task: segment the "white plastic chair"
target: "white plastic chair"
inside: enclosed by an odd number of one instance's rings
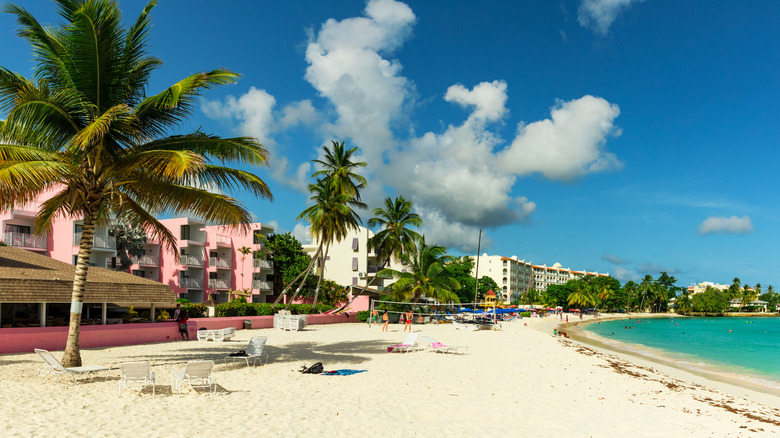
[[[255,336],[250,339],[249,344],[246,350],[247,356],[225,356],[225,363],[227,367],[228,361],[230,361],[231,365],[237,360],[244,360],[249,367],[249,360],[253,358],[253,366],[256,366],[257,359],[260,359],[262,364],[262,357],[265,356],[265,365],[268,361],[268,353],[263,352],[267,339],[266,337]]]
[[[121,397],[122,388],[127,389],[128,383],[135,382],[143,384],[142,388],[146,388],[150,383],[152,387],[152,397],[155,397],[155,375],[153,371],[151,371],[151,366],[148,362],[142,361],[144,362],[126,362],[120,364],[120,379],[118,383],[118,388],[119,396]]]
[[[421,337],[422,341],[428,344],[429,351],[448,354],[465,354],[468,350],[468,346],[452,346],[446,345],[436,341],[430,337]]]
[[[60,383],[59,379],[59,375],[70,375],[74,382],[78,381],[79,377],[83,375],[88,377],[90,374],[102,371],[106,371],[106,379],[107,379],[110,368],[96,365],[76,367],[64,367],[49,351],[41,349],[34,350],[46,363],[34,373],[41,379],[45,376],[53,374],[57,382]]]
[[[387,351],[390,352],[402,352],[402,353],[421,350],[421,346],[417,345],[417,340],[419,336],[419,333],[409,333],[404,339],[403,343],[387,346]]]
[[[211,374],[214,367],[214,361],[210,360],[206,361],[191,361],[187,363],[183,371],[171,371],[171,385],[172,391],[176,391],[179,396],[181,396],[181,387],[185,382],[192,388],[208,388],[211,396],[216,392],[216,383]]]

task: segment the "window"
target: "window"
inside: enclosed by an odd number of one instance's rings
[[[190,240],[190,226],[188,225],[182,225],[180,228],[180,240]]]
[[[353,257],[352,262],[352,269],[353,271],[357,271],[358,269],[358,259],[357,257]]]
[[[352,245],[352,250],[357,251],[359,248],[359,238],[353,238]]]
[[[215,272],[210,272],[209,275],[209,279],[217,279],[217,273]]]
[[[13,225],[7,224],[6,227],[6,232],[24,234],[31,234],[31,226]]]
[[[258,245],[256,244],[261,244],[262,238],[263,240],[263,235],[262,235],[260,230],[255,230],[253,233],[253,244]]]
[[[145,278],[145,271],[139,270],[134,270],[133,269],[132,274],[139,277]]]
[[[352,277],[352,285],[354,286],[358,285],[358,277]]]
[[[74,226],[74,231],[77,235],[78,234],[83,232],[83,224],[77,223],[75,223]]]

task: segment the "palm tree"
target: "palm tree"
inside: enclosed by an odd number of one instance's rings
[[[638,290],[642,298],[640,306],[640,311],[644,311],[644,302],[647,298],[648,302],[652,301],[654,290],[654,280],[651,275],[647,274],[643,279],[639,286]]]
[[[332,141],[332,150],[323,145],[324,155],[322,160],[312,160],[323,168],[313,173],[312,177],[316,179],[322,177],[323,181],[333,186],[334,190],[338,193],[343,193],[360,202],[360,195],[359,190],[366,187],[366,179],[362,176],[354,172],[357,168],[366,166],[366,162],[353,162],[352,160],[358,148],[354,147],[347,150],[343,141],[340,143]]]
[[[358,229],[361,220],[352,207],[359,207],[363,204],[353,199],[350,195],[338,192],[333,185],[327,183],[323,180],[318,180],[317,184],[310,184],[309,188],[312,194],[310,198],[314,203],[300,214],[297,219],[306,219],[310,224],[310,233],[318,238],[318,247],[309,265],[303,274],[303,279],[288,304],[288,308],[302,288],[310,271],[316,262],[320,261],[320,275],[312,305],[316,308],[317,301],[320,284],[324,274],[324,265],[329,245],[334,242],[338,242],[344,239],[350,231]],[[289,289],[289,284],[280,297]],[[325,248],[324,256],[320,257],[323,253],[323,248]]]
[[[580,306],[584,307],[595,304],[595,300],[590,291],[590,285],[585,282],[578,282],[578,283],[574,291],[569,294],[567,302],[570,305]]]
[[[417,249],[414,253],[401,255],[401,260],[410,268],[410,272],[403,272],[388,268],[381,270],[378,275],[389,276],[399,279],[388,287],[391,296],[395,299],[408,302],[417,303],[423,296],[441,302],[460,302],[454,290],[459,289],[460,285],[450,274],[444,265],[454,259],[446,254],[446,248],[436,245],[428,246],[422,236]]]
[[[420,234],[408,227],[421,227],[423,222],[419,215],[412,212],[413,204],[401,196],[396,197],[394,201],[389,195],[385,200],[385,208],[378,207],[374,209],[374,217],[368,220],[369,227],[383,227],[368,242],[368,248],[373,249],[377,256],[382,261],[381,268],[386,268],[392,259],[400,262],[402,256],[414,253],[421,238]],[[351,300],[342,306],[339,310],[345,309],[381,276],[375,275],[369,283],[353,296]]]
[[[221,191],[241,188],[258,197],[271,198],[270,190],[260,178],[250,172],[224,166],[233,164],[268,165],[268,151],[254,139],[245,137],[224,139],[200,132],[169,136],[192,113],[203,90],[236,82],[238,74],[222,69],[193,74],[155,95],[145,94],[151,71],[161,66],[161,61],[146,54],[146,43],[150,28],[150,12],[157,2],[151,0],[130,28],[122,28],[122,15],[116,3],[78,0],[59,0],[60,15],[66,23],[58,28],[44,27],[20,5],[5,5],[4,10],[17,16],[20,35],[31,43],[37,64],[33,80],[0,67],[0,110],[7,111],[7,119],[0,123],[0,212],[30,203],[47,190],[56,192],[39,208],[34,222],[35,232],[48,231],[55,220],[62,217],[82,217],[83,227],[74,277],[68,338],[62,363],[68,367],[81,365],[79,338],[83,297],[96,226],[107,226],[111,219],[142,225],[152,236],[175,253],[176,238],[153,216],[157,214],[193,214],[208,222],[247,229],[251,216],[239,201]],[[202,187],[219,188],[212,193]]]
[[[252,253],[252,249],[246,246],[241,247],[236,250],[241,254],[241,267],[242,265],[241,274],[241,289],[245,290],[244,286],[245,284],[244,274],[245,268],[245,260],[247,256]],[[232,300],[232,293],[230,296]]]
[[[602,282],[599,286],[598,293],[598,298],[602,301],[600,302],[605,303],[613,296],[614,292],[609,286],[606,282]]]
[[[637,291],[637,285],[633,280],[629,280],[623,287],[627,297],[627,303],[626,303],[629,312],[632,308],[632,304],[633,306],[635,298],[635,294]]]

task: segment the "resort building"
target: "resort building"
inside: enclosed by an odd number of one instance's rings
[[[709,282],[700,282],[700,283],[692,285],[688,287],[688,293],[692,295],[699,293],[703,293],[709,287],[717,289],[722,291],[727,289],[731,286],[717,283]]]
[[[263,223],[251,223],[247,231],[223,226],[210,226],[199,220],[191,218],[174,218],[159,221],[176,236],[176,247],[172,250],[153,240],[146,241],[143,255],[133,258],[133,265],[127,270],[134,275],[159,282],[171,286],[178,298],[186,298],[193,302],[201,302],[211,299],[216,303],[227,302],[231,291],[247,291],[239,294],[246,296],[249,302],[262,302],[273,301],[273,263],[265,259],[262,246],[263,238],[273,232],[273,228]],[[57,220],[46,234],[35,234],[32,226],[34,217],[41,203],[51,195],[46,194],[30,205],[0,215],[0,228],[3,232],[2,241],[5,245],[28,250],[70,264],[76,264],[82,228],[82,220],[64,219]],[[99,227],[95,233],[90,265],[119,271],[120,262],[117,256],[116,240],[107,227]]]
[[[501,299],[505,302],[509,302],[532,288],[538,291],[545,291],[549,285],[561,285],[571,280],[578,279],[588,276],[610,276],[603,273],[583,271],[577,271],[562,267],[558,262],[549,267],[545,265],[534,265],[531,261],[519,260],[516,256],[508,257],[495,255],[491,256],[486,253],[478,257],[479,263],[479,277],[487,276],[492,278],[501,289]],[[477,264],[475,259],[475,265],[471,275],[476,275]]]
[[[375,252],[368,249],[368,240],[375,234],[366,228],[360,226],[358,231],[351,231],[345,239],[331,244],[327,252],[327,256],[324,255],[325,248],[321,257],[326,257],[324,279],[333,281],[341,286],[350,287],[367,286],[370,282],[372,289],[382,290],[395,281],[395,279],[383,278],[376,278],[378,273],[382,268],[383,260],[379,260]],[[306,253],[313,257],[317,249],[319,243],[316,237],[311,235],[307,226],[306,235],[302,240],[303,248]],[[403,270],[403,266],[391,261],[389,267],[398,270]],[[319,263],[314,273],[319,274]]]

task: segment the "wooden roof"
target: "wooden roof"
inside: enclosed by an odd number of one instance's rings
[[[19,248],[0,246],[0,302],[30,303],[41,302],[70,303],[76,266]],[[88,271],[84,303],[100,303],[107,302],[121,304],[131,303],[140,305],[153,303],[158,306],[166,307],[175,303],[175,295],[170,286],[123,272],[119,272],[97,267],[90,267]]]

